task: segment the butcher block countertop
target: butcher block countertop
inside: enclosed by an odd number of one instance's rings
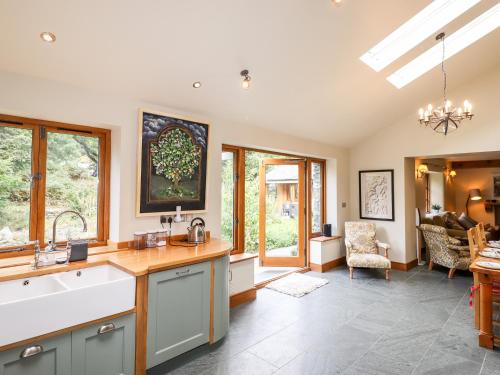
[[[207,243],[193,246],[166,246],[141,250],[121,249],[111,246],[89,248],[88,260],[73,262],[67,265],[56,265],[44,267],[37,269],[32,269],[33,255],[0,259],[0,281],[11,280],[36,276],[107,264],[115,266],[137,277],[166,269],[197,263],[224,256],[229,254],[232,246],[229,242],[212,238]]]

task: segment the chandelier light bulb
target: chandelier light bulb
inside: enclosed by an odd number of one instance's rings
[[[422,108],[420,108],[418,114],[419,112],[419,119],[422,119],[420,120],[424,119],[424,109]]]
[[[428,104],[427,110],[430,114],[432,112],[433,108],[432,104]]]

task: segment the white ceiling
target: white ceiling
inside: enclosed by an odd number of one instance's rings
[[[435,43],[432,37],[378,74],[359,60],[361,55],[428,4],[431,0],[346,0],[338,7],[329,0],[191,0],[82,0],[78,1],[58,0],[31,1],[25,0],[1,0],[0,5],[0,69],[69,83],[91,89],[128,96],[177,109],[210,115],[229,121],[260,126],[340,146],[348,146],[407,115],[430,100],[439,98],[441,90],[439,67],[399,91],[386,81],[385,77]],[[448,60],[449,84],[451,89],[500,64],[500,29]],[[446,27],[449,34],[498,2],[483,0],[480,4]],[[241,90],[239,71],[248,68],[252,77],[251,90]],[[53,31],[58,38],[55,44],[42,43],[38,35],[43,31]],[[192,89],[192,83],[198,80],[203,83],[202,89]]]

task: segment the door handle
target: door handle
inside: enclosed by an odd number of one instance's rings
[[[20,355],[20,358],[25,359],[23,358],[28,358],[39,354],[42,353],[44,349],[43,348],[41,345],[34,345],[29,347],[28,347],[23,350]]]
[[[100,327],[97,332],[99,334],[103,334],[115,330],[115,325],[112,323],[108,323],[110,324],[106,324]]]
[[[190,269],[187,269],[183,271],[177,271],[176,274],[178,276],[182,276],[186,275],[190,273]]]

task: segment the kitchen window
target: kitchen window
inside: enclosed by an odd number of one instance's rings
[[[66,210],[73,210],[81,213],[86,219],[88,228],[87,232],[82,232],[82,224],[77,217],[69,214],[62,217],[57,226],[56,241],[60,242],[72,238],[88,238],[92,244],[105,244],[108,238],[109,226],[109,188],[110,130],[3,115],[0,115],[0,251],[23,250],[25,243],[31,240],[39,240],[42,245],[52,239],[52,225],[56,216]]]

